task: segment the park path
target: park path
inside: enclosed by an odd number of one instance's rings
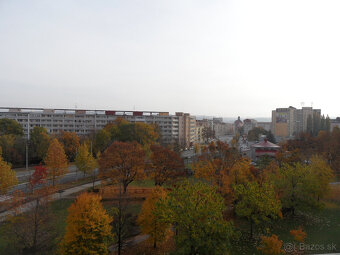
[[[51,201],[53,201],[61,199],[66,197],[72,194],[77,193],[81,191],[86,190],[89,188],[92,188],[93,184],[92,182],[88,183],[74,187],[63,190],[63,192],[57,192],[51,195]],[[35,207],[36,203],[36,201],[31,201],[22,205],[19,211],[19,213],[23,213],[28,211]],[[0,222],[3,222],[9,216],[14,214],[13,210],[8,210],[1,213],[0,214]],[[101,181],[97,181],[96,180],[95,185],[97,185],[101,184]]]
[[[127,239],[127,240],[124,241],[124,247],[131,247],[136,245],[148,239],[149,237],[150,236],[145,234],[142,234],[135,236]],[[117,245],[113,245],[109,247],[109,250],[111,253],[117,250]]]

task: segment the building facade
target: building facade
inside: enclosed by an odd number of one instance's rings
[[[244,119],[243,124],[243,134],[248,135],[249,131],[256,127],[257,127],[257,121],[254,119]]]
[[[123,118],[133,123],[140,122],[158,125],[162,144],[171,144],[178,143],[180,146],[187,147],[196,140],[195,133],[196,119],[188,113],[178,113],[171,115],[167,112],[141,111],[123,111],[101,110],[56,109],[30,108],[10,108],[0,107],[0,118],[6,118],[16,120],[23,128],[24,134],[28,137],[31,130],[36,126],[46,128],[47,132],[51,134],[57,134],[63,131],[75,132],[79,136],[91,134],[105,127],[108,123],[112,123],[118,118]]]
[[[292,138],[302,132],[307,131],[308,121],[309,116],[311,119],[313,119],[314,114],[321,115],[321,109],[314,109],[311,107],[302,107],[302,109],[297,109],[291,106],[287,108],[278,108],[272,111],[272,132],[277,138],[282,139]]]

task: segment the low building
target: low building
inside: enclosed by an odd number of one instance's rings
[[[251,145],[252,155],[252,159],[255,161],[260,157],[264,156],[275,157],[278,152],[280,148],[280,146],[270,142],[266,139],[264,139],[264,140],[258,143]]]
[[[330,122],[330,131],[332,132],[335,127],[340,128],[340,117],[335,118],[337,119],[331,119]]]

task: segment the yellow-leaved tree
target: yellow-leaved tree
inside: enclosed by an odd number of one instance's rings
[[[68,164],[64,149],[57,139],[53,139],[50,144],[45,158],[44,161],[48,169],[48,174],[52,179],[52,185],[55,186],[56,177],[57,178],[63,176],[67,171]]]
[[[101,198],[98,195],[86,192],[79,195],[74,203],[68,208],[68,213],[66,231],[63,241],[61,243],[61,254],[68,255],[81,255],[86,254],[97,255],[103,255],[108,254],[108,248],[109,242],[112,238],[111,227],[112,218],[107,213],[100,202]]]
[[[95,177],[95,169],[97,165],[97,163],[93,156],[91,154],[88,149],[88,147],[85,143],[81,145],[80,144],[77,155],[75,159],[75,163],[78,170],[79,169],[83,173],[85,177],[85,174],[92,174],[93,183],[93,187],[94,187]]]
[[[156,204],[160,199],[165,199],[167,194],[165,190],[158,185],[153,191],[147,198],[143,204],[142,208],[137,220],[138,224],[141,228],[142,233],[150,235],[150,239],[153,243],[153,247],[156,248],[158,244],[165,240],[168,232],[169,234],[169,229],[170,225],[161,220],[161,218],[155,214]]]
[[[9,189],[13,186],[17,184],[17,180],[16,173],[12,170],[10,165],[2,159],[1,154],[0,156],[0,195],[6,194]]]

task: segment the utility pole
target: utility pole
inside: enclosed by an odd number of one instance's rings
[[[29,164],[28,159],[28,154],[29,156],[28,152],[29,148],[28,144],[29,146],[30,132],[30,117],[28,112],[27,125],[27,134],[26,149],[26,170],[28,171]]]

